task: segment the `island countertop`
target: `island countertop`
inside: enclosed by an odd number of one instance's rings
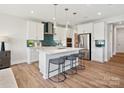
[[[73,51],[77,51],[83,49],[81,48],[70,48],[66,47],[68,48],[64,48],[50,47],[43,47],[39,48],[36,48],[40,51],[39,52],[41,51],[46,53],[47,54],[54,54],[68,52]]]

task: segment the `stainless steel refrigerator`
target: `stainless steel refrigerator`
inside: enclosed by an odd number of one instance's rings
[[[83,48],[83,50],[82,50],[84,53],[84,59],[91,60],[91,33],[86,33],[82,34],[79,34],[78,37],[78,43],[79,41],[78,46],[79,48]]]

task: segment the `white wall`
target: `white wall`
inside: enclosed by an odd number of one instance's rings
[[[109,58],[108,57],[108,43],[109,37],[108,26],[106,22],[104,22],[104,35],[105,45],[104,49],[105,47],[104,51],[105,51],[104,57],[104,61],[107,62],[108,62]]]
[[[117,37],[117,41],[116,45],[117,47],[116,48],[117,52],[122,53],[124,53],[124,27],[122,28],[115,29],[118,31],[116,33]]]
[[[113,28],[114,30],[113,24],[109,24],[107,25],[108,27],[107,31],[108,29],[108,47],[107,51],[108,55],[108,59],[110,59],[112,57],[113,53]]]
[[[66,46],[66,38],[68,37],[72,37],[73,39],[73,30],[70,28],[67,29],[69,30],[65,30],[65,27],[63,27],[57,26],[57,29],[55,31],[54,40],[61,40],[63,45]]]
[[[26,60],[27,57],[26,52],[27,47],[26,49],[26,20],[25,20],[11,16],[6,15],[2,14],[0,14],[0,35],[5,34],[3,35],[8,35],[9,39],[10,38],[8,43],[7,44],[7,50],[11,50],[11,64],[15,64],[19,63],[26,62],[27,58]]]
[[[113,48],[114,46],[114,52],[113,53],[115,56],[116,52],[116,27],[114,27],[113,35],[114,39],[113,37],[114,41],[114,42],[113,46],[114,44]]]
[[[120,28],[124,26],[121,26],[115,25],[113,31],[113,55],[116,55],[117,49],[116,51],[117,45],[116,47],[117,43],[116,45],[117,39],[117,28]]]
[[[60,41],[60,39],[62,43],[65,47],[66,45],[66,32],[64,27],[57,26],[56,30],[55,31],[54,40],[56,40]]]
[[[124,25],[115,25],[114,28],[114,33],[113,34],[114,40],[113,44],[114,43],[113,47],[114,47],[113,51],[113,55],[115,55],[117,51],[117,41],[118,43],[117,39],[118,29],[120,28],[121,29],[122,28],[123,30],[124,26]],[[122,32],[122,34],[123,34],[123,33]]]

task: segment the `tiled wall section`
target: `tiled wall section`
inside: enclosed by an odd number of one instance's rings
[[[45,46],[55,46],[56,44],[53,38],[53,35],[49,34],[45,34],[44,36],[44,40],[42,41],[42,45]]]

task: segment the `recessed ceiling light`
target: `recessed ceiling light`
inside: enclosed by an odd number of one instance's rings
[[[51,19],[56,20],[56,18],[54,17]]]
[[[76,15],[78,13],[74,12],[73,15]]]
[[[32,10],[29,12],[32,14],[34,14],[34,11]]]
[[[66,8],[65,7],[65,11],[68,11],[70,9]]]
[[[100,12],[98,12],[97,15],[99,15],[99,16],[103,14]]]

